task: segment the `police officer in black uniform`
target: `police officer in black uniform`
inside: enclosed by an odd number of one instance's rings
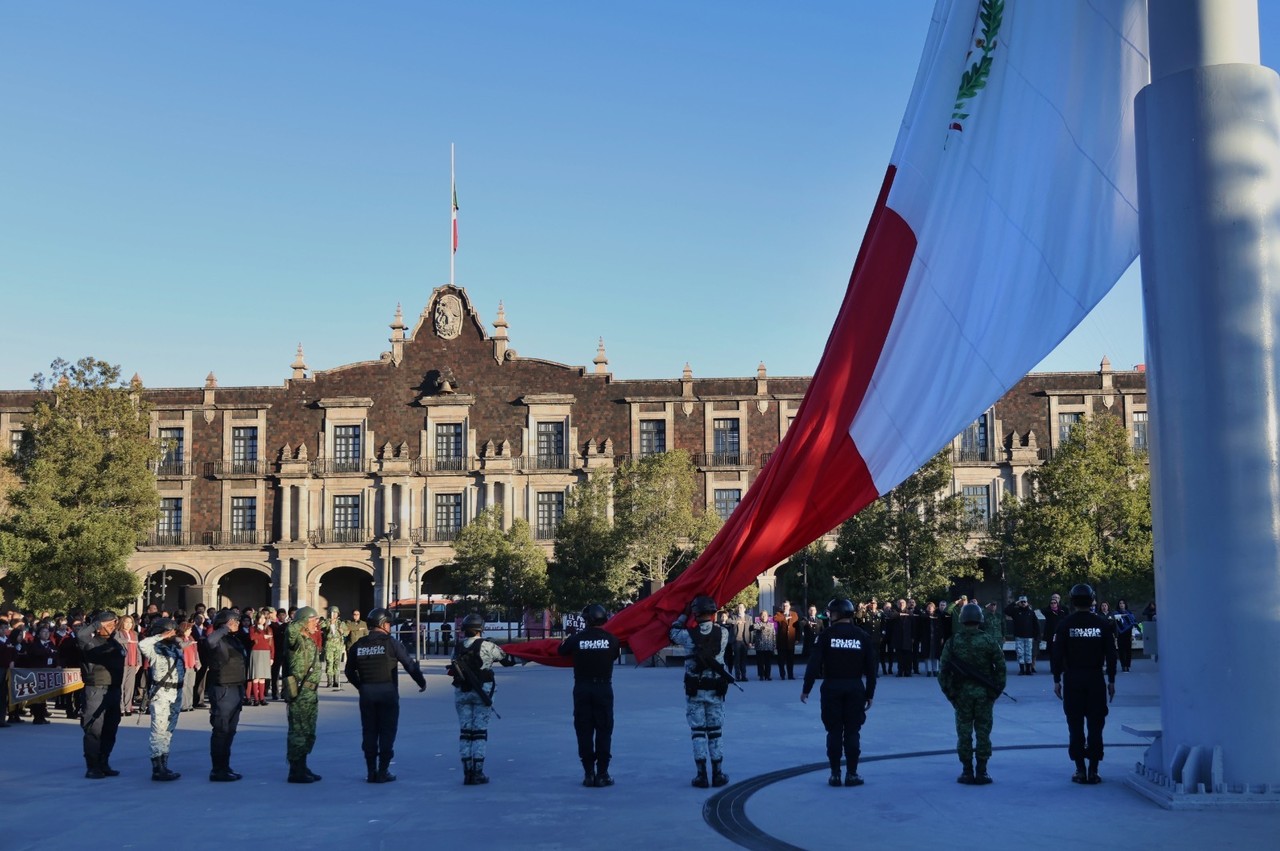
[[[76,642],[81,653],[84,688],[84,706],[81,718],[83,734],[83,750],[87,768],[85,778],[100,779],[120,774],[109,765],[109,757],[113,749],[121,716],[121,690],[124,671],[125,649],[114,637],[118,619],[112,611],[101,611],[95,620],[80,628],[76,634]]]
[[[1117,657],[1113,622],[1090,611],[1096,595],[1090,585],[1082,583],[1071,588],[1070,597],[1073,612],[1061,621],[1054,639],[1051,663],[1055,694],[1062,700],[1069,731],[1069,756],[1077,766],[1071,781],[1086,784],[1099,784],[1098,764],[1103,758],[1103,729],[1110,699],[1114,699]]]
[[[582,616],[587,628],[567,637],[558,648],[559,655],[572,656],[574,668],[574,727],[577,737],[579,754],[584,770],[583,786],[607,787],[615,783],[608,770],[611,758],[611,740],[614,723],[613,714],[613,692],[611,682],[613,666],[620,654],[620,640],[602,628],[609,616],[602,605],[592,604],[583,609]]]
[[[369,633],[356,641],[348,651],[345,671],[346,679],[355,686],[360,695],[359,702],[363,738],[362,745],[367,767],[367,783],[392,783],[397,777],[388,771],[398,730],[399,702],[397,665],[403,666],[422,692],[426,690],[426,682],[417,661],[410,658],[403,644],[391,637],[392,616],[387,609],[377,608],[370,612],[367,619]]]
[[[860,749],[860,729],[873,702],[877,675],[876,642],[868,633],[852,623],[856,608],[850,599],[839,598],[830,601],[827,608],[831,625],[818,636],[806,668],[801,699],[806,704],[816,678],[822,677],[821,696],[821,718],[827,733],[827,753],[831,769],[830,786],[841,786],[840,767],[842,750],[847,764],[843,786],[860,786],[864,782],[857,772]]]
[[[210,748],[212,767],[209,779],[215,782],[232,782],[240,780],[243,776],[229,768],[232,742],[235,736],[243,703],[249,654],[249,648],[235,635],[241,628],[240,616],[229,609],[223,609],[216,614],[213,621],[214,630],[205,637],[207,659],[210,670],[206,680],[212,730]]]

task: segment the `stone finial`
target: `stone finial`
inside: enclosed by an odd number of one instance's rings
[[[295,454],[295,460],[302,461],[308,460],[308,451],[305,443],[300,443],[300,444]]]
[[[302,342],[298,342],[295,357],[291,365],[293,379],[305,379],[307,367],[305,360]]]
[[[498,455],[506,457],[509,457],[511,453],[509,440],[504,440],[499,444]]]
[[[762,397],[768,395],[767,371],[763,360],[758,365],[756,376],[756,395]],[[767,402],[762,401],[758,403],[758,409],[763,413],[767,407]]]
[[[131,388],[136,391],[142,387],[143,383],[139,373],[135,372],[130,381]]]
[[[287,443],[280,449],[279,458],[282,461],[287,461],[292,460],[293,452],[291,445]]]
[[[486,458],[495,456],[496,449],[494,441],[490,439],[483,445],[483,454]]]
[[[1100,372],[1109,372],[1113,369],[1110,361],[1108,357],[1104,355],[1101,361],[1100,366]]]
[[[592,455],[597,454],[597,442],[593,437],[587,441],[586,448],[586,455]]]
[[[494,347],[494,356],[498,363],[504,362],[507,358],[509,346],[508,325],[505,315],[504,304],[500,299],[496,321],[494,323],[495,334],[493,339]]]
[[[1027,448],[1032,449],[1038,448],[1037,439],[1034,430],[1028,430],[1026,438],[1026,444]]]
[[[215,373],[211,371],[206,377],[204,387],[206,389],[214,389],[218,387],[218,382]]]
[[[595,364],[595,374],[604,374],[608,372],[608,361],[602,336],[598,340],[598,346],[596,355],[592,362]]]
[[[602,454],[606,456],[612,456],[614,453],[613,446],[613,442],[611,438],[606,438],[602,446]]]
[[[406,441],[402,441],[396,448],[395,457],[400,458],[405,458],[409,457],[409,448]]]
[[[763,380],[767,378],[767,372],[766,367],[763,361],[761,361],[758,366],[757,371],[757,376],[756,376],[758,380]]]
[[[682,376],[682,381],[691,381],[693,377],[691,366],[689,362],[686,362],[683,369]]]
[[[387,354],[390,361],[397,366],[402,362],[406,326],[404,322],[401,303],[397,303],[394,319],[390,326],[392,333],[390,340],[393,349]]]
[[[388,459],[393,457],[393,449],[392,444],[388,441],[382,446],[381,453],[381,457],[384,459]]]
[[[1100,364],[1099,372],[1101,379],[1101,385],[1104,390],[1109,389],[1113,387],[1113,376],[1111,363],[1105,354]],[[1109,402],[1106,407],[1110,407]]]

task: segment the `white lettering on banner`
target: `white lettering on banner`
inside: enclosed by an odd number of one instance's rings
[[[579,649],[588,650],[608,650],[611,646],[611,642],[606,639],[600,639],[596,640],[587,640],[583,641],[578,644]]]
[[[1069,628],[1069,636],[1077,638],[1102,638],[1102,628],[1094,627],[1088,628]]]
[[[862,649],[861,641],[857,639],[850,639],[832,638],[829,645],[833,648],[842,649]]]
[[[373,645],[373,646],[355,647],[357,657],[370,656],[382,656],[386,655],[386,650],[385,645]]]

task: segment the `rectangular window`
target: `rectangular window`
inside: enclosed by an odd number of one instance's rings
[[[542,469],[566,469],[568,465],[565,450],[565,425],[563,421],[537,423],[537,468]]]
[[[640,455],[662,454],[666,452],[666,420],[640,420]]]
[[[458,493],[435,494],[435,520],[434,541],[454,541],[462,527],[462,494]]]
[[[1059,413],[1059,445],[1066,443],[1073,427],[1082,420],[1083,414],[1078,413]]]
[[[243,544],[251,544],[255,542],[257,528],[256,519],[256,497],[233,497],[231,509],[232,543]]]
[[[182,475],[185,457],[184,447],[185,433],[183,428],[161,428],[158,433],[161,453],[157,468],[157,475]]]
[[[361,425],[341,425],[334,428],[334,472],[360,472],[362,455],[361,438]]]
[[[538,492],[537,497],[537,526],[535,532],[536,539],[547,540],[555,537],[556,530],[563,517],[564,511],[564,494],[561,490],[556,492]]]
[[[333,540],[337,542],[358,542],[361,537],[360,527],[361,513],[361,502],[359,493],[348,495],[335,495],[333,505]]]
[[[233,427],[232,432],[232,473],[251,474],[256,474],[257,470],[258,450],[258,430],[256,426],[250,427]]]
[[[1135,412],[1133,415],[1133,450],[1140,452],[1148,452],[1148,412]]]
[[[176,545],[180,543],[183,526],[182,516],[183,512],[183,498],[161,498],[160,503],[160,514],[157,522],[156,537],[156,543],[162,545]]]
[[[723,521],[727,521],[729,517],[737,506],[741,498],[741,489],[715,489],[714,494],[714,501],[715,509],[717,513]]]
[[[20,429],[16,429],[9,432],[9,449],[12,454],[16,456],[21,454],[24,436],[24,431]]]
[[[983,416],[968,426],[961,436],[961,461],[987,461],[987,418]]]
[[[967,526],[972,529],[986,528],[990,518],[990,489],[988,485],[965,485],[962,489],[965,519]]]
[[[435,434],[435,470],[463,470],[463,427],[461,423],[442,423],[436,425]]]
[[[713,420],[714,453],[715,457],[713,463],[719,466],[740,464],[740,444],[739,419],[717,419]]]

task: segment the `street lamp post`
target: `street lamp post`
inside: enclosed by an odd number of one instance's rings
[[[420,546],[414,546],[411,551],[415,558],[415,564],[413,572],[414,580],[415,610],[415,621],[414,626],[416,637],[415,645],[416,649],[416,658],[421,661],[423,654],[423,633],[421,621],[421,555],[426,551]]]

